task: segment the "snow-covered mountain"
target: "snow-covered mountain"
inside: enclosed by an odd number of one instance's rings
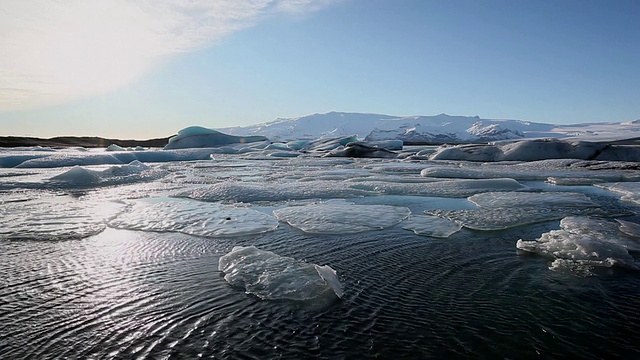
[[[224,133],[234,135],[262,135],[273,141],[309,140],[354,135],[361,139],[370,140],[402,140],[406,142],[441,143],[445,142],[454,143],[489,141],[528,138],[553,137],[559,138],[574,137],[585,139],[614,139],[624,137],[640,136],[640,126],[638,122],[565,125],[557,125],[516,120],[482,119],[477,116],[452,116],[445,114],[430,116],[395,116],[379,114],[334,112],[323,114],[316,114],[294,118],[280,118],[274,121],[248,126],[216,129]]]

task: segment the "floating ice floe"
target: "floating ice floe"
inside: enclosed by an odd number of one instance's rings
[[[402,223],[402,228],[413,232],[418,235],[442,238],[446,238],[459,231],[462,227],[461,225],[453,221],[435,216],[421,215],[413,215]]]
[[[215,203],[208,203],[182,199],[149,198],[147,199],[131,201],[127,210],[109,222],[109,226],[121,229],[160,232],[173,231],[197,236],[212,237],[237,236],[262,233],[274,230],[278,227],[278,220],[266,214],[249,208],[226,205]]]
[[[252,294],[264,300],[286,300],[301,301],[334,300],[342,297],[344,292],[335,270],[327,265],[322,266],[278,255],[272,252],[261,250],[253,246],[244,247],[236,246],[230,252],[219,259],[218,269],[225,274],[224,279],[233,286],[244,288],[248,294]]]
[[[48,168],[74,166],[78,165],[82,166],[99,165],[124,165],[136,160],[142,162],[166,162],[179,161],[210,160],[211,149],[205,149],[154,150],[134,151],[92,152],[82,151],[74,149],[64,149],[53,152],[33,152],[26,154],[4,154],[0,153],[0,167],[35,168]]]
[[[440,217],[454,221],[469,229],[484,231],[489,231],[502,230],[515,227],[548,221],[557,220],[567,216],[577,215],[608,216],[613,215],[602,209],[598,208],[562,207],[552,207],[554,208],[536,206],[536,207],[489,208],[458,210],[429,210],[425,211],[426,214]]]
[[[266,182],[255,183],[239,182],[224,182],[195,188],[177,192],[171,195],[174,197],[184,197],[202,201],[215,202],[221,201],[228,202],[239,202],[248,203],[261,201],[266,202],[279,202],[291,200],[343,198],[359,197],[373,194],[362,190],[338,186],[332,181],[314,181],[301,183],[293,182],[282,183]]]
[[[573,186],[584,186],[595,185],[593,184],[604,182],[605,180],[594,178],[582,177],[574,178],[552,177],[548,177],[546,181],[547,182],[554,185]]]
[[[523,163],[516,163],[506,162],[481,164],[482,166],[469,164],[448,166],[438,165],[429,166],[420,172],[422,177],[439,178],[455,178],[478,179],[505,178],[512,178],[516,180],[535,181],[547,181],[563,185],[580,185],[578,181],[589,185],[599,182],[628,181],[637,179],[638,173],[629,171],[620,166],[610,166],[612,162],[591,162],[561,159],[556,160],[546,160]],[[593,171],[595,170],[609,170],[607,171]]]
[[[448,197],[467,197],[475,194],[493,191],[511,191],[523,189],[524,187],[514,179],[451,179],[451,180],[427,182],[423,183],[401,183],[379,182],[370,182],[364,181],[351,183],[349,186],[355,189],[374,191],[386,195],[406,195],[425,196]]]
[[[409,208],[386,205],[357,205],[343,201],[329,201],[322,203],[300,206],[295,206],[274,210],[274,214],[278,220],[285,222],[294,227],[308,233],[321,234],[339,234],[356,233],[373,230],[381,230],[396,225],[411,215]]]
[[[114,216],[125,206],[121,203],[79,200],[68,196],[43,196],[36,199],[21,199],[20,201],[4,202],[0,205],[0,239],[39,240],[64,240],[85,238],[102,232],[106,227],[107,220]]]
[[[624,182],[620,183],[595,184],[596,187],[602,188],[607,190],[612,191],[621,195],[621,200],[631,202],[636,204],[640,204],[640,182]]]
[[[439,178],[477,179],[511,178],[517,180],[543,180],[549,177],[545,174],[542,174],[538,172],[527,170],[519,170],[512,167],[499,167],[501,168],[491,167],[478,168],[472,167],[456,167],[432,166],[424,169],[419,173],[424,177]]]
[[[61,174],[54,176],[49,179],[49,183],[60,186],[73,187],[100,186],[122,184],[143,181],[155,180],[167,174],[165,171],[152,168],[136,160],[126,165],[110,167],[101,171],[87,169],[79,166],[75,166],[69,170]]]
[[[480,207],[487,208],[531,207],[541,206],[542,207],[598,207],[599,205],[591,200],[589,197],[581,193],[565,192],[488,192],[474,195],[469,197],[468,200]]]
[[[621,231],[619,223],[607,220],[584,217],[565,217],[560,223],[561,230],[553,230],[544,234],[535,241],[517,240],[516,247],[521,250],[537,254],[554,259],[550,266],[550,270],[568,270],[588,275],[593,267],[609,267],[616,266],[634,269],[640,269],[639,265],[630,253],[640,251],[640,239],[625,233]]]

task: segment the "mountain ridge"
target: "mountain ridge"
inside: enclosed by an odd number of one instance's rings
[[[399,116],[371,113],[334,112],[319,113],[293,118],[279,118],[273,121],[248,126],[219,128],[217,130],[234,135],[265,135],[273,141],[307,140],[341,136],[354,135],[367,140],[402,140],[408,142],[421,142],[426,143],[490,141],[526,138],[528,133],[547,133],[551,134],[556,125],[521,120],[503,119],[483,119],[478,116],[453,116],[442,113],[437,115]]]

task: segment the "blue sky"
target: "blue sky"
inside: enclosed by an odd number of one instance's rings
[[[63,1],[54,6],[45,0],[6,0],[0,8],[0,47],[7,50],[0,53],[0,135],[91,135],[126,138],[147,138],[170,135],[189,125],[220,127],[251,124],[286,117],[333,111],[371,112],[398,115],[431,115],[440,113],[558,123],[635,120],[640,117],[640,1],[547,0],[526,1],[332,0],[299,0],[137,1],[112,0],[107,7],[100,1]]]

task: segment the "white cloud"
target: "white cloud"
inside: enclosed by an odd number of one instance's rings
[[[254,25],[263,17],[280,13],[298,14],[314,11],[339,0],[26,0],[3,0],[0,4],[0,111],[30,108],[61,103],[84,97],[114,90],[131,82],[149,70],[160,61],[176,53],[186,52],[209,46],[229,33]]]

